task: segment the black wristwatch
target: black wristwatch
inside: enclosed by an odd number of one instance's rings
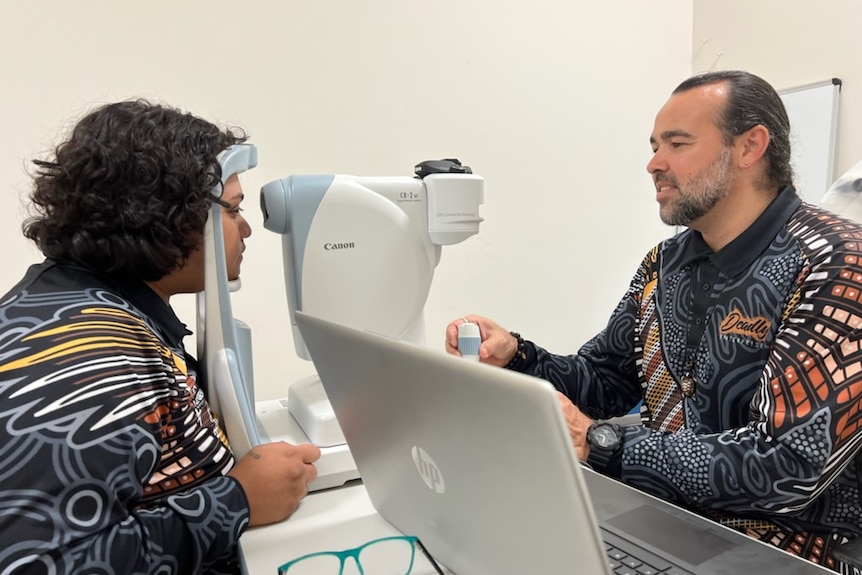
[[[618,425],[601,421],[596,421],[589,426],[586,436],[586,440],[590,447],[590,451],[587,462],[590,466],[599,471],[603,471],[611,460],[618,454],[621,446],[623,435],[621,427]]]

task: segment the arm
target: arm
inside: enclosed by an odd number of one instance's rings
[[[519,341],[508,331],[489,319],[476,315],[471,315],[451,321],[446,330],[446,352],[459,356],[457,341],[458,325],[466,319],[479,325],[482,342],[479,352],[480,361],[501,367],[505,367],[547,380],[589,416],[596,419],[603,419],[627,414],[643,397],[636,363],[637,353],[634,337],[640,304],[650,264],[654,259],[652,251],[644,260],[624,296],[609,319],[605,329],[584,345],[575,355],[555,355],[530,341]]]
[[[636,316],[637,304],[630,289],[611,316],[605,329],[581,347],[577,353],[572,355],[561,355],[553,354],[530,341],[525,341],[523,359],[512,364],[513,369],[547,380],[592,419],[606,419],[626,414],[642,399],[642,393],[635,362],[634,342],[632,337]]]

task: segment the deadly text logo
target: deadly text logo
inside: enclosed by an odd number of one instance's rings
[[[734,309],[728,313],[722,321],[720,327],[720,335],[739,335],[749,337],[753,340],[761,343],[765,341],[769,333],[771,326],[769,319],[763,316],[747,317],[738,309]]]
[[[414,464],[423,480],[429,488],[438,493],[444,493],[445,489],[445,483],[442,474],[434,461],[426,451],[417,446],[413,446],[411,452]]]

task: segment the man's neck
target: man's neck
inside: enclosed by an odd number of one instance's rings
[[[693,223],[690,227],[700,232],[706,244],[715,252],[719,251],[735,239],[753,224],[778,194],[778,190],[759,190],[752,187],[746,187],[742,189],[731,190],[728,195],[718,202],[711,211]]]
[[[165,284],[164,278],[163,280],[149,281],[145,282],[165,303],[169,305],[169,301],[170,297],[173,293]]]

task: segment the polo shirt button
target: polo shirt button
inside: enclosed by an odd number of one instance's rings
[[[709,291],[711,287],[709,283],[704,283],[702,286],[703,291]]]

